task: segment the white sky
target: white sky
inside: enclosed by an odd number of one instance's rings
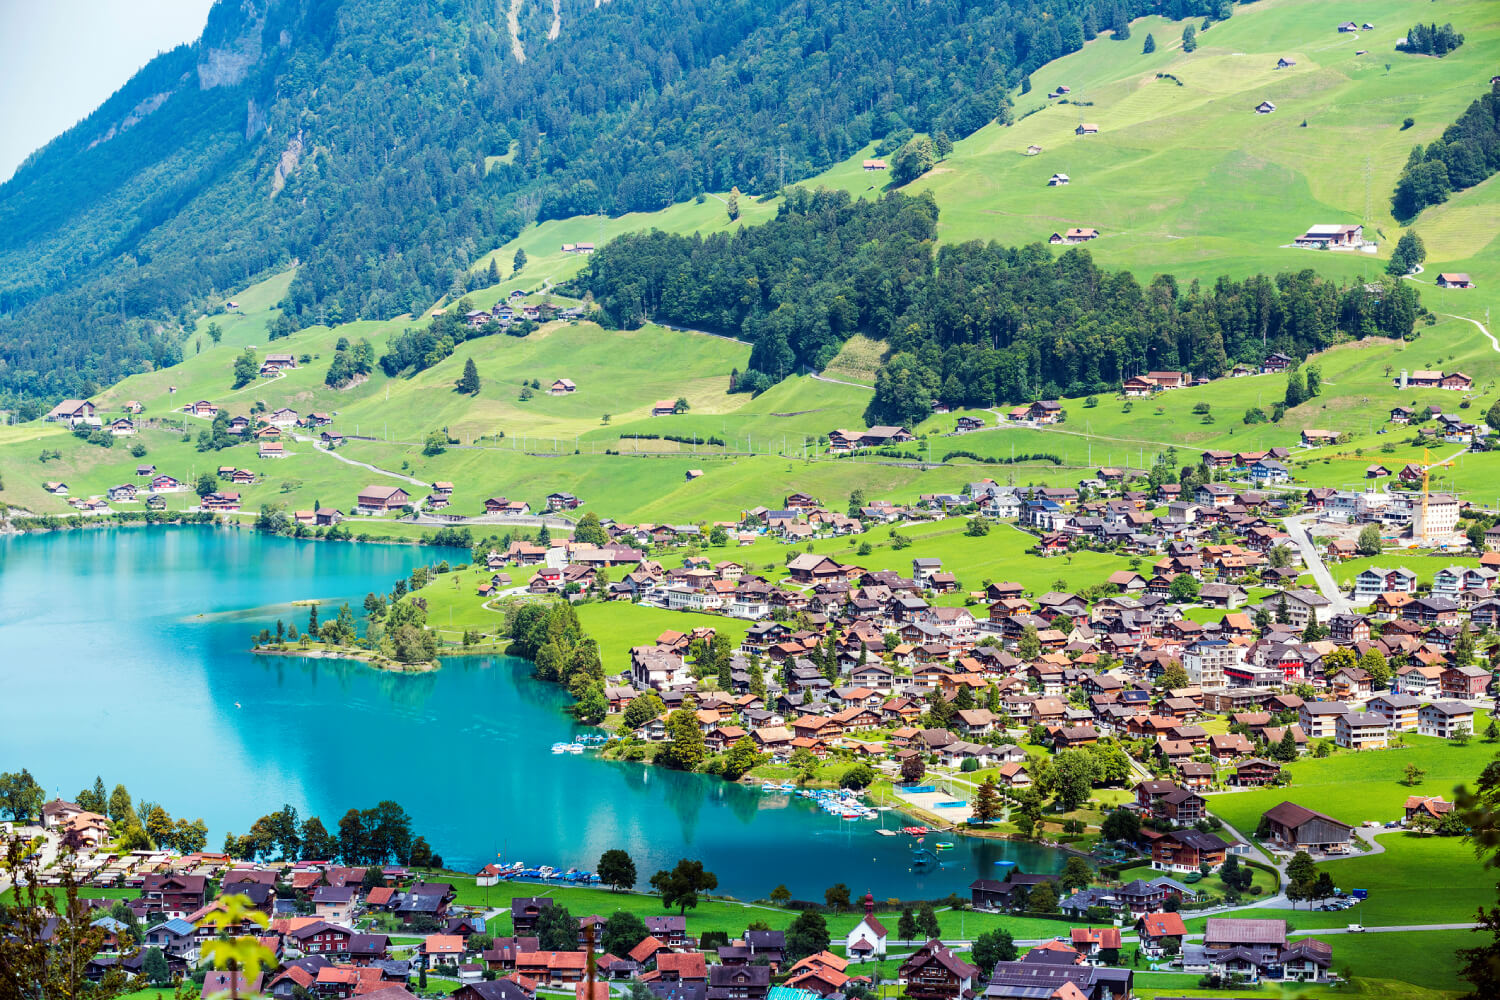
[[[93,111],[156,54],[199,37],[213,0],[0,0],[0,183],[9,178],[25,157]]]

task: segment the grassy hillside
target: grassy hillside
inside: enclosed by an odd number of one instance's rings
[[[129,378],[96,398],[108,408],[139,398],[153,419],[199,397],[245,413],[254,402],[335,413],[335,430],[382,439],[350,443],[346,455],[402,474],[459,481],[461,511],[493,492],[535,500],[557,488],[581,493],[603,513],[633,519],[725,518],[790,488],[905,496],[945,489],[984,475],[1020,482],[1072,482],[1090,465],[1145,465],[1170,444],[1188,460],[1195,449],[1290,446],[1303,428],[1333,428],[1355,435],[1349,445],[1299,453],[1296,474],[1308,484],[1344,486],[1360,481],[1372,460],[1396,467],[1421,457],[1401,433],[1380,434],[1390,407],[1399,402],[1457,407],[1458,394],[1392,390],[1389,373],[1418,368],[1463,368],[1479,381],[1470,413],[1477,418],[1493,399],[1500,355],[1471,323],[1446,316],[1410,344],[1365,342],[1323,355],[1324,393],[1275,425],[1242,423],[1244,411],[1280,399],[1284,383],[1276,375],[1244,378],[1132,402],[1068,400],[1068,424],[1045,431],[999,429],[948,438],[957,414],[936,416],[914,430],[929,437],[908,450],[937,459],[955,449],[995,458],[1045,451],[1064,464],[918,470],[894,466],[802,462],[829,429],[859,425],[883,345],[856,337],[830,366],[829,375],[854,386],[794,377],[756,398],[725,394],[730,369],[745,367],[749,349],[731,341],[653,328],[624,334],[581,324],[468,342],[425,373],[329,390],[321,382],[337,338],[369,338],[379,355],[388,337],[422,318],[311,327],[274,346],[314,360],[283,378],[229,390],[232,359],[248,343],[266,351],[265,325],[293,277],[287,271],[232,296],[239,309],[199,320],[183,365]],[[1443,2],[1440,14],[1396,0],[1371,0],[1360,13],[1379,27],[1356,38],[1333,30],[1348,14],[1336,3],[1263,0],[1200,33],[1197,52],[1180,52],[1181,24],[1147,17],[1124,43],[1103,37],[1036,72],[1013,126],[990,125],[957,144],[953,154],[909,188],[931,190],[941,206],[940,238],[1035,241],[1066,225],[1096,225],[1104,235],[1088,248],[1107,266],[1132,268],[1142,281],[1167,269],[1186,279],[1311,267],[1337,278],[1377,274],[1398,233],[1387,201],[1410,144],[1436,137],[1488,83],[1487,51],[1500,39],[1500,13],[1478,0]],[[655,213],[547,222],[492,252],[504,280],[467,296],[479,308],[520,289],[534,302],[586,263],[561,244],[600,241],[636,228],[710,232],[765,220],[776,202],[741,199],[741,219],[732,224],[718,198],[707,197]],[[1415,224],[1432,251],[1426,270],[1466,269],[1480,282],[1476,291],[1441,291],[1419,278],[1427,307],[1483,321],[1500,277],[1490,244],[1500,188],[1490,181],[1426,211]],[[1,500],[40,510],[65,509],[39,488],[43,479],[69,479],[75,493],[99,491],[130,474],[136,462],[121,446],[107,452],[31,424],[0,439]],[[374,474],[295,447],[246,500],[341,504]],[[1362,220],[1382,246],[1378,256],[1294,250],[1281,246],[1312,223]],[[248,448],[203,457],[174,428],[143,432],[149,460],[178,476],[211,463],[257,464]],[[1442,60],[1398,54],[1393,45],[1417,15],[1452,20],[1469,42]],[[1500,458],[1467,455],[1444,473],[1449,488],[1487,498]],[[810,182],[878,196],[888,178],[861,170],[866,148]],[[519,400],[521,380],[574,379],[577,394]],[[479,368],[483,389],[474,400],[451,392],[453,381],[471,356]],[[437,457],[421,456],[421,440],[440,427],[464,445]],[[686,414],[649,418],[652,401],[682,396],[692,405]],[[1071,132],[1080,119],[1099,124],[1100,135],[1079,138]],[[1043,96],[1060,83],[1072,87],[1066,104]],[[1069,172],[1072,185],[1048,189],[1047,176]],[[1250,112],[1264,98],[1279,105],[1272,116]],[[60,461],[37,462],[43,446],[64,452]],[[509,273],[518,248],[529,258],[519,275]],[[205,335],[210,320],[223,331],[218,346]],[[1140,53],[1147,32],[1158,40],[1154,54]],[[689,467],[709,472],[693,484],[683,481]],[[1296,59],[1292,69],[1274,69],[1280,56]],[[1209,402],[1212,422],[1191,410]]]

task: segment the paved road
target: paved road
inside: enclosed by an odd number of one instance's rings
[[[1353,608],[1339,589],[1332,575],[1324,563],[1316,545],[1305,527],[1305,523],[1319,519],[1317,514],[1305,514],[1285,518],[1285,522],[1289,535],[1301,554],[1304,563],[1312,573],[1321,594],[1331,602],[1333,614],[1350,614]]]

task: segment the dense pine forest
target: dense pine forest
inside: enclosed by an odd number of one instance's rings
[[[183,323],[259,275],[299,264],[282,329],[418,311],[462,285],[471,262],[533,221],[583,212],[653,210],[709,189],[763,193],[818,171],[870,141],[907,129],[959,138],[1010,112],[1007,92],[1032,70],[1137,15],[1164,9],[1173,16],[1222,16],[1229,5],[1215,0],[960,0],[872,4],[859,0],[658,0],[652,3],[562,0],[559,37],[548,39],[551,5],[526,0],[513,40],[501,5],[488,0],[219,0],[199,41],[156,58],[87,119],[33,155],[0,191],[0,399],[81,394],[123,375],[180,360]]]
[[[1419,307],[1413,286],[1388,277],[1375,284],[1336,285],[1308,270],[1182,287],[1172,276],[1157,276],[1144,288],[1131,273],[1102,271],[1083,248],[1056,255],[1041,243],[1017,248],[975,242],[933,249],[939,210],[929,195],[890,194],[876,201],[853,201],[846,192],[792,190],[774,221],[731,234],[686,237],[658,231],[621,237],[596,251],[573,291],[592,293],[607,323],[632,328],[649,319],[738,334],[752,341],[751,371],[738,375],[736,388],[755,392],[801,369],[821,369],[855,331],[885,341],[889,349],[866,418],[871,422],[913,422],[930,412],[932,402],[971,407],[1111,391],[1130,375],[1151,369],[1183,370],[1214,378],[1241,361],[1257,365],[1269,350],[1303,357],[1348,337],[1411,335]]]
[[[1446,201],[1450,194],[1479,184],[1500,170],[1500,83],[1492,84],[1491,91],[1475,100],[1454,124],[1445,129],[1442,137],[1424,147],[1419,145],[1413,148],[1392,196],[1393,215],[1404,222],[1412,220],[1426,207]]]

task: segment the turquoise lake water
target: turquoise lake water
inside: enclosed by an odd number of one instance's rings
[[[49,534],[0,540],[0,772],[28,767],[51,795],[71,797],[98,775],[178,815],[207,821],[210,849],[288,801],[304,815],[317,813],[332,831],[345,810],[394,798],[452,868],[471,871],[496,858],[591,869],[604,849],[623,847],[634,857],[642,879],[682,857],[699,858],[719,877],[720,893],[758,899],[783,882],[800,898],[815,898],[836,881],[882,897],[934,897],[965,889],[975,877],[1001,877],[997,860],[1016,860],[1026,871],[1058,871],[1062,858],[1049,848],[957,838],[936,871],[910,871],[908,838],[878,836],[879,822],[830,818],[805,800],[727,784],[716,778],[550,752],[551,744],[579,730],[561,710],[568,698],[557,687],[532,680],[527,662],[507,657],[449,657],[437,672],[404,677],[345,662],[250,654],[250,636],[281,618],[305,627],[308,609],[288,607],[291,601],[316,598],[359,608],[367,591],[386,592],[417,563],[467,555],[408,547],[295,541],[228,529],[158,527]]]

